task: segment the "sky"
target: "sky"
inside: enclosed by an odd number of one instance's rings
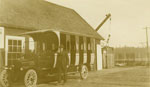
[[[74,10],[82,17],[95,29],[102,21],[105,17],[106,14],[111,13],[111,21],[109,20],[102,26],[98,32],[106,39],[107,39],[109,34],[111,34],[109,45],[116,47],[125,46],[131,46],[142,47],[146,46],[146,32],[144,28],[147,26],[148,27],[150,27],[150,0],[46,0],[69,8],[75,9]],[[149,37],[149,44],[150,42],[150,28],[148,29]]]

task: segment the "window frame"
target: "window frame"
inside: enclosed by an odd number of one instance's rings
[[[21,40],[22,42],[21,46],[22,52],[19,53],[24,53],[24,48],[26,48],[22,46],[25,46],[25,37],[18,36],[14,36],[6,35],[6,40],[5,43],[6,41],[5,46],[5,52],[6,50],[5,55],[5,66],[9,65],[8,64],[8,52],[9,54],[8,49],[9,48],[8,41],[11,40]]]

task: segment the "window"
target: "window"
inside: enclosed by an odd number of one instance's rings
[[[76,43],[76,49],[78,52],[79,49],[79,45],[77,41]]]
[[[81,50],[85,49],[84,48],[84,44],[82,42],[81,44]]]
[[[89,42],[88,45],[88,50],[91,50],[91,46]]]
[[[34,43],[35,45],[33,38],[30,37],[29,40],[29,50],[34,51],[35,47]]]
[[[22,49],[22,41],[20,40],[13,40],[9,39],[8,42],[8,59],[16,59],[20,57],[21,57]]]
[[[88,50],[87,49],[86,46],[86,42],[84,42],[84,51]]]
[[[67,51],[70,52],[70,43],[71,42],[67,41]]]
[[[95,45],[94,47],[95,44],[94,39],[91,39],[91,49],[93,53],[95,50]]]

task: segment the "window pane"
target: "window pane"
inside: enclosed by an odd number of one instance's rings
[[[16,53],[13,53],[12,56],[13,59],[16,59],[17,57]]]
[[[13,52],[17,52],[17,47],[13,47]]]
[[[81,45],[81,50],[85,49],[84,48],[84,45],[82,43]]]
[[[70,51],[70,43],[71,42],[67,41],[67,51]]]
[[[17,46],[15,45],[17,45],[17,40],[13,40],[13,45]]]
[[[8,40],[8,45],[12,45],[12,40]]]
[[[18,40],[18,45],[21,46],[22,42],[21,44],[21,40]]]
[[[84,41],[84,51],[86,51],[86,43]]]
[[[8,48],[8,52],[12,52],[12,46],[9,46]]]
[[[91,48],[90,44],[88,44],[88,50],[92,50],[89,48]]]
[[[21,47],[18,47],[18,51],[16,52],[22,52],[22,51]]]

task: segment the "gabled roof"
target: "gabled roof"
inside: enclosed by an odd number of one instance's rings
[[[0,0],[0,26],[13,27],[22,29],[30,29],[34,30],[45,29],[52,29],[58,31],[62,31],[67,32],[74,33],[87,36],[92,37],[99,39],[103,39],[85,20],[77,13],[72,9],[68,8],[58,5],[42,0]]]

